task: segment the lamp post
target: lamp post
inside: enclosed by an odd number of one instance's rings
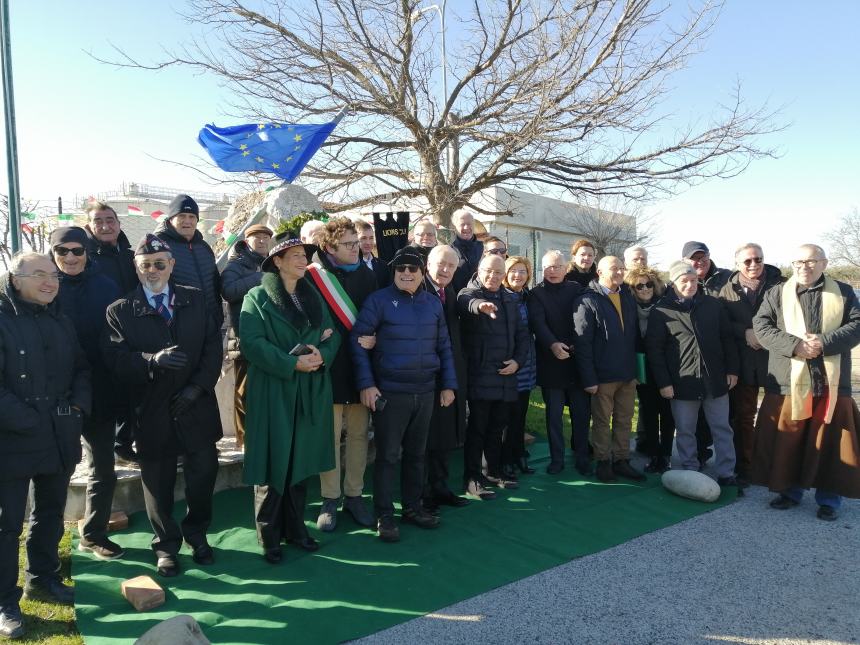
[[[447,0],[442,0],[441,5],[435,4],[415,10],[410,17],[414,21],[426,12],[434,10],[437,11],[440,18],[441,42],[442,85],[444,100],[443,109],[448,100],[447,77],[446,44],[445,11]],[[445,150],[445,166],[446,182],[449,178],[451,165],[450,152],[450,146],[446,143]]]
[[[9,0],[0,0],[0,47],[0,66],[2,66],[2,85],[4,97],[4,115],[8,180],[8,194],[9,224],[12,252],[20,251],[20,203],[18,177],[17,145],[12,76],[11,51],[9,23]]]

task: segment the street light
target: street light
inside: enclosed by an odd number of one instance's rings
[[[444,106],[448,100],[447,77],[446,46],[445,12],[447,0],[442,0],[440,5],[435,4],[415,10],[411,15],[412,22],[416,21],[418,18],[426,12],[434,10],[438,12],[440,19],[441,39],[442,53],[441,57],[442,71],[442,81],[444,101],[442,108],[444,112]],[[451,164],[450,153],[450,146],[446,143],[445,150],[445,160],[446,182],[449,178]]]

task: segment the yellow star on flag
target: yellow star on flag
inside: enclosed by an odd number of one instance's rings
[[[245,150],[242,152],[242,156],[245,157],[249,156],[251,151]]]
[[[258,156],[254,158],[258,163],[262,163],[265,161],[263,157]]]
[[[257,129],[260,130],[264,130],[265,128],[265,124],[258,124]]]
[[[273,162],[271,165],[273,169],[278,169],[280,168],[280,164]]]
[[[240,144],[239,149],[242,150],[246,150],[248,147],[248,145],[246,144]]]
[[[293,158],[293,156],[290,156],[285,159],[286,163],[287,162],[291,161]]]
[[[301,146],[295,146],[294,149],[294,151],[299,151],[301,148]]]
[[[282,127],[281,125],[276,123],[277,124],[272,124],[271,128],[272,127],[276,129],[280,129]]]
[[[302,136],[300,134],[296,134],[294,137],[294,141],[298,142],[302,140]]]

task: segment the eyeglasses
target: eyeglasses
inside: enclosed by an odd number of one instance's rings
[[[526,276],[528,275],[528,271],[524,269],[522,270],[512,270],[507,273],[512,276]]]
[[[157,271],[162,271],[166,269],[168,265],[168,262],[163,260],[157,260],[152,262],[146,261],[141,262],[137,263],[138,270],[143,271],[147,271],[154,267]]]
[[[394,267],[394,268],[397,273],[402,273],[407,271],[412,274],[417,273],[420,271],[419,267],[414,265],[398,265]]]
[[[84,255],[86,251],[84,247],[69,248],[61,246],[56,246],[52,249],[58,256],[65,257],[70,253],[76,257],[80,257]]]
[[[653,289],[654,285],[654,282],[650,281],[646,282],[635,285],[635,290],[640,291],[647,289]]]
[[[349,250],[354,250],[359,243],[358,239],[357,241],[345,242],[340,242],[336,245],[339,247],[342,246]]]
[[[743,264],[747,267],[751,266],[753,264],[762,264],[763,262],[763,258],[759,257],[754,257],[752,258],[748,258],[743,260]]]
[[[36,271],[28,274],[27,273],[13,274],[19,277],[30,277],[35,278],[39,280],[46,280],[59,281],[59,272],[54,272]]]
[[[797,260],[791,262],[792,266],[797,269],[805,267],[806,268],[812,268],[818,263],[825,260],[819,259],[813,259],[811,260]]]
[[[496,270],[490,269],[485,269],[481,271],[483,272],[482,273],[487,276],[500,276],[505,274],[503,273],[505,272]]]
[[[507,249],[504,247],[501,248],[487,249],[487,254],[498,255],[504,255],[507,253]]]

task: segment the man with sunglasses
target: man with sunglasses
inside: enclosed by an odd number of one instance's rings
[[[173,282],[172,273],[176,265],[170,245],[150,233],[137,244],[135,262],[140,284],[136,289],[110,306],[107,311],[108,332],[103,347],[106,362],[116,379],[128,389],[140,465],[146,511],[155,534],[152,545],[157,557],[157,572],[164,577],[176,576],[181,570],[178,554],[183,542],[190,546],[195,564],[211,565],[215,556],[206,536],[212,513],[212,498],[218,467],[216,444],[223,434],[214,389],[223,362],[220,330],[200,290]],[[187,513],[179,526],[172,516],[179,455],[183,460]]]
[[[784,279],[779,268],[765,263],[762,247],[755,243],[748,243],[739,247],[735,253],[736,270],[732,272],[725,286],[720,290],[719,297],[727,312],[740,357],[740,370],[738,383],[730,392],[730,420],[733,431],[736,457],[736,472],[739,485],[746,486],[749,480],[752,463],[754,443],[754,425],[758,402],[759,389],[766,386],[768,370],[768,352],[757,339],[753,326],[753,319],[762,303],[765,294],[771,287],[783,283]]]
[[[393,284],[372,294],[365,302],[351,333],[351,346],[362,403],[373,412],[377,452],[374,467],[374,503],[379,539],[388,542],[399,541],[399,529],[394,520],[393,491],[398,463],[400,467],[402,521],[427,529],[439,526],[439,518],[427,512],[422,505],[426,445],[437,385],[441,385],[439,404],[449,407],[454,401],[457,383],[447,326],[440,300],[423,289],[425,268],[423,255],[408,246],[397,252],[392,260]],[[372,354],[361,346],[358,337],[376,335],[376,344]]]
[[[61,311],[71,319],[92,371],[93,403],[91,413],[83,421],[83,445],[88,475],[83,525],[78,550],[92,552],[98,559],[114,559],[124,554],[122,548],[106,537],[116,482],[114,454],[116,420],[124,416],[125,411],[121,403],[125,398],[104,362],[100,345],[101,337],[106,327],[105,312],[110,304],[121,297],[120,288],[95,265],[89,264],[86,249],[87,237],[84,229],[74,226],[55,228],[50,238],[52,256],[59,271],[60,286],[57,300]]]
[[[91,399],[90,372],[71,320],[61,313],[55,301],[58,292],[59,276],[52,261],[43,254],[25,252],[14,255],[8,273],[0,278],[0,439],[2,446],[0,453],[0,637],[19,638],[24,635],[24,623],[19,603],[23,591],[17,584],[19,576],[19,539],[23,530],[28,491],[32,486],[33,498],[26,547],[23,596],[53,603],[74,605],[74,589],[62,582],[57,548],[63,533],[63,514],[71,475],[81,456],[80,439],[84,415],[89,412]]]
[[[337,523],[337,511],[343,491],[343,507],[360,526],[373,527],[377,523],[362,499],[368,444],[368,410],[360,400],[348,343],[342,342],[334,360],[328,368],[331,374],[334,409],[335,469],[320,474],[322,505],[317,521],[317,527],[324,532],[334,531]],[[347,339],[352,328],[355,312],[359,311],[367,298],[377,287],[376,275],[360,258],[359,236],[355,224],[345,217],[329,219],[322,230],[319,251],[314,256],[310,272],[312,277],[325,274],[331,282],[315,283],[326,301],[341,337]],[[345,427],[345,448],[342,461],[340,446]],[[342,303],[345,309],[338,304],[344,296],[348,302]],[[322,271],[316,272],[314,266]]]

